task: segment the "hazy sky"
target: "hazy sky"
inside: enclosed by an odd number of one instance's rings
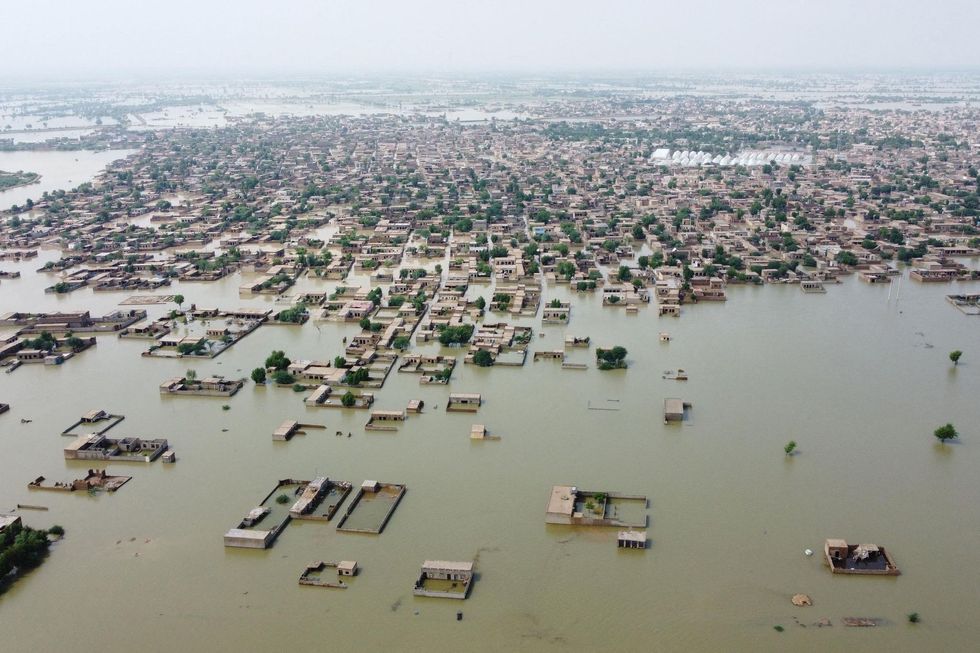
[[[879,68],[980,67],[980,0],[775,0],[486,0],[156,0],[0,0],[0,14],[5,28],[0,43],[0,79],[33,77],[101,77],[119,74],[209,74],[342,73],[426,71],[577,71],[730,68]]]

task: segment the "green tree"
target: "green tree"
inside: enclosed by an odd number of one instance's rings
[[[852,252],[844,250],[838,253],[836,259],[838,263],[845,265],[853,266],[858,264],[858,257]]]
[[[185,299],[185,298],[182,294],[178,294],[174,296],[174,301],[178,306],[179,307],[184,303]]]
[[[355,371],[349,372],[344,377],[343,382],[348,385],[354,386],[358,386],[370,379],[370,374],[368,368],[361,367]]]
[[[625,359],[628,351],[622,346],[616,346],[610,349],[596,348],[596,354],[598,365],[600,370],[607,370],[626,367]]]
[[[784,447],[784,451],[787,456],[792,455],[796,448],[797,444],[794,440],[790,440]]]
[[[410,337],[402,335],[395,338],[392,343],[392,348],[399,350],[404,350],[408,348],[410,344]]]
[[[266,369],[273,368],[280,371],[287,369],[291,363],[291,361],[282,350],[274,350],[267,358],[265,362]]]
[[[442,345],[447,346],[453,344],[464,344],[470,340],[474,329],[473,325],[469,324],[463,324],[456,326],[444,326],[439,335],[439,340]]]
[[[72,352],[78,352],[85,348],[85,343],[82,339],[78,337],[73,335],[69,335],[66,339],[66,345],[70,348]]]
[[[488,367],[494,365],[494,359],[492,355],[488,350],[480,349],[473,355],[473,362],[480,367]]]
[[[954,366],[958,365],[958,361],[959,361],[962,355],[962,351],[958,350],[955,350],[949,353],[949,359],[953,362]]]
[[[257,384],[265,384],[267,379],[266,368],[258,367],[252,370],[251,375],[252,380]]]
[[[341,402],[344,407],[353,407],[356,402],[356,397],[351,391],[347,391],[341,398]]]
[[[956,439],[958,437],[958,433],[955,428],[950,422],[934,430],[934,435],[941,443],[945,443],[946,440]]]
[[[283,385],[287,385],[292,384],[295,380],[293,376],[284,369],[278,369],[273,376],[273,381],[277,384]]]

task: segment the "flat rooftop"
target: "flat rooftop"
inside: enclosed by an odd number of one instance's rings
[[[472,561],[455,561],[433,560],[425,560],[422,566],[423,571],[428,570],[433,570],[459,572],[472,572],[474,564]]]
[[[551,513],[571,515],[574,511],[576,488],[572,486],[557,485],[553,486],[548,505],[547,512]]]

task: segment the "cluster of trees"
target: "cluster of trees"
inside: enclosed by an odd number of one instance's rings
[[[13,569],[24,570],[36,567],[45,559],[50,543],[47,534],[61,535],[65,531],[59,526],[53,526],[48,532],[18,525],[7,528],[0,537],[0,579],[5,578]]]
[[[180,343],[177,348],[178,353],[182,355],[201,355],[207,347],[207,338],[202,338],[193,343]]]
[[[265,365],[266,369],[285,370],[291,364],[291,360],[285,355],[284,351],[280,350],[274,350],[267,358],[265,361]]]
[[[265,359],[265,368],[255,368],[252,372],[251,377],[254,382],[258,384],[265,383],[267,376],[267,370],[272,370],[272,379],[275,384],[286,385],[294,383],[295,379],[287,370],[291,361],[282,350],[275,350]]]
[[[576,265],[572,261],[563,260],[558,263],[556,269],[557,275],[566,279],[570,279],[577,271]]]
[[[327,267],[332,261],[332,253],[327,251],[320,255],[308,252],[302,248],[297,248],[297,264],[311,268]]]
[[[852,266],[857,265],[859,261],[857,257],[853,252],[842,250],[836,257],[837,262],[843,265],[847,265]]]
[[[358,386],[370,379],[370,374],[368,368],[362,367],[354,371],[348,372],[343,379],[343,384],[354,386]]]
[[[596,348],[596,354],[599,370],[605,370],[618,369],[627,367],[625,359],[628,351],[622,346],[616,346],[610,349]]]
[[[381,322],[372,322],[369,317],[364,317],[359,320],[359,326],[364,330],[368,330],[373,332],[377,332],[382,330],[384,326]]]
[[[492,298],[495,309],[501,311],[505,311],[510,305],[513,297],[508,293],[495,293]]]
[[[913,248],[899,247],[897,254],[898,260],[907,263],[916,258],[920,258],[926,255],[928,250],[926,243],[921,243]]]
[[[292,285],[294,283],[294,279],[288,274],[284,272],[279,272],[274,276],[261,283],[260,288],[264,290],[268,290],[274,286],[278,286],[285,283],[287,287]]]
[[[473,325],[469,324],[463,324],[458,326],[443,326],[439,334],[439,340],[442,345],[447,346],[453,344],[464,344],[469,341],[473,333],[474,329]]]
[[[24,346],[29,349],[34,349],[46,351],[53,351],[57,346],[57,341],[51,333],[47,332],[43,332],[36,338],[26,340]]]
[[[276,315],[276,319],[281,322],[296,324],[303,322],[308,314],[305,304],[299,304],[297,306],[281,311]]]
[[[433,377],[436,381],[447,382],[451,379],[452,369],[448,367],[434,374]]]

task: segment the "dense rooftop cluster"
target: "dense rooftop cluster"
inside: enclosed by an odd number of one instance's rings
[[[606,284],[629,284],[639,292],[655,285],[661,302],[724,298],[725,283],[826,279],[855,268],[884,274],[894,259],[945,272],[951,278],[977,276],[951,257],[977,252],[980,218],[975,136],[977,110],[952,107],[925,120],[916,112],[818,108],[802,102],[737,101],[682,97],[663,100],[592,100],[571,105],[564,114],[617,115],[608,119],[537,119],[467,123],[426,116],[249,117],[224,128],[147,131],[127,134],[141,143],[137,153],[114,164],[96,180],[5,212],[0,232],[1,246],[22,251],[49,244],[62,248],[62,260],[47,267],[67,275],[54,291],[68,291],[96,275],[104,289],[154,287],[172,277],[215,279],[247,262],[272,272],[259,290],[282,292],[299,272],[342,278],[352,266],[381,275],[411,257],[450,260],[449,279],[496,276],[499,282],[552,277],[586,291]],[[680,165],[663,151],[705,152],[698,162],[727,157],[726,164]],[[762,166],[729,165],[747,151],[782,152]],[[315,230],[331,221],[340,228],[328,242],[315,237]],[[118,138],[119,127],[105,127],[105,138]]]

